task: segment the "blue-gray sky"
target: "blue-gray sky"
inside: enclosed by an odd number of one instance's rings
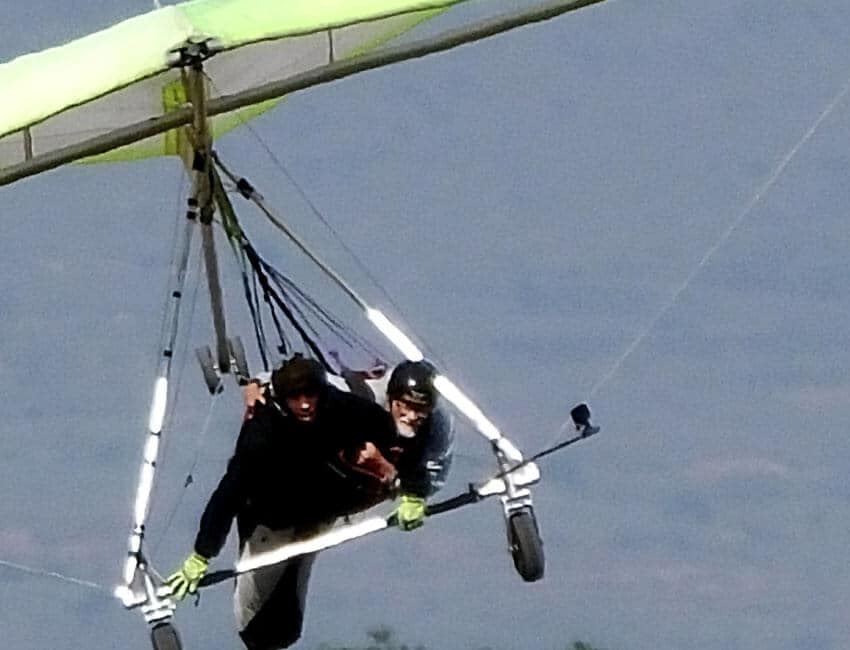
[[[850,11],[842,0],[611,3],[434,57],[370,73],[300,94],[257,121],[254,129],[396,301],[408,325],[426,341],[498,424],[529,451],[553,441],[572,404],[588,396],[604,434],[546,462],[536,499],[548,562],[543,582],[523,585],[509,563],[497,505],[489,502],[434,521],[413,535],[391,534],[321,555],[313,578],[304,646],[357,639],[373,623],[393,625],[405,640],[438,650],[560,648],[578,637],[611,649],[843,649],[850,645],[850,590],[846,424],[850,419],[850,298],[848,294],[850,98],[835,100],[850,81]],[[0,559],[112,587],[119,575],[144,431],[174,225],[182,210],[179,166],[171,160],[66,169],[3,188],[0,390],[2,397]],[[10,647],[146,648],[142,619],[98,590],[0,567],[0,635]],[[239,421],[238,399],[232,391],[219,402],[196,477],[164,537],[165,521],[193,458],[209,402],[192,358],[187,363],[150,532],[155,562],[167,572],[188,552],[205,498],[220,474]],[[40,0],[3,5],[0,59],[45,47],[151,8],[146,1]],[[383,298],[326,232],[250,132],[224,137],[218,149],[375,301]],[[236,648],[227,587],[204,595],[199,609],[183,605],[176,618],[187,648]],[[486,473],[486,449],[466,429],[452,483],[456,489]],[[505,1],[451,11],[419,35],[513,6]],[[208,340],[207,309],[201,296],[193,317],[193,344]],[[303,269],[288,249],[270,239],[263,245],[297,276]],[[231,265],[234,329],[249,338]]]

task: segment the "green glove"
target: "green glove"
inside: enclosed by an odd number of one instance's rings
[[[184,562],[179,570],[170,576],[166,582],[171,588],[171,595],[178,601],[183,599],[188,594],[192,594],[196,593],[200,581],[206,573],[210,561],[194,551]]]
[[[411,531],[423,525],[426,514],[425,509],[425,499],[414,495],[402,495],[400,504],[395,513],[399,528],[405,531]]]

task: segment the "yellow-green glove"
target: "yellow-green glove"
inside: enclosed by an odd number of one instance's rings
[[[171,575],[166,581],[171,590],[171,594],[177,601],[181,600],[188,594],[192,594],[196,593],[200,581],[206,573],[210,561],[194,551],[183,563],[180,569]]]
[[[414,495],[402,495],[400,504],[395,513],[399,528],[405,531],[411,531],[423,525],[426,516],[425,507],[425,499]]]

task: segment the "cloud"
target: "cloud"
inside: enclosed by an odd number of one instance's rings
[[[769,477],[784,479],[791,479],[793,472],[787,465],[767,458],[751,456],[731,458],[725,457],[710,459],[696,463],[688,470],[689,478],[702,483],[713,483],[735,479],[748,479]]]
[[[675,612],[681,613],[699,607],[708,607],[721,610],[755,606],[771,597],[772,590],[785,582],[786,578],[781,572],[761,570],[754,567],[710,567],[683,560],[643,557],[639,563],[625,560],[615,561],[609,556],[581,577],[585,588],[611,590],[622,595],[651,593],[653,597],[653,607],[658,607],[670,613]]]
[[[800,408],[816,410],[850,407],[850,383],[841,385],[821,386],[808,386],[791,391],[784,396],[785,400]]]
[[[18,527],[16,528],[6,528],[0,529],[0,558],[29,559],[39,556],[40,544],[31,529]]]
[[[57,561],[87,566],[96,565],[103,555],[103,542],[97,535],[72,537],[66,537],[59,540],[46,540],[43,534],[39,535],[31,528],[18,526],[0,529],[0,558],[12,562],[38,562],[49,556]]]

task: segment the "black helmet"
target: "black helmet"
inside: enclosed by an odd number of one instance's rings
[[[304,394],[311,395],[319,395],[325,391],[328,385],[327,374],[321,363],[314,359],[297,355],[292,358],[283,362],[281,366],[272,373],[272,385],[275,395],[281,399]]]
[[[398,364],[391,374],[387,388],[387,397],[390,401],[400,399],[416,404],[420,404],[430,408],[435,405],[437,397],[437,391],[434,385],[434,379],[436,375],[436,369],[427,361],[412,361],[408,360]]]

